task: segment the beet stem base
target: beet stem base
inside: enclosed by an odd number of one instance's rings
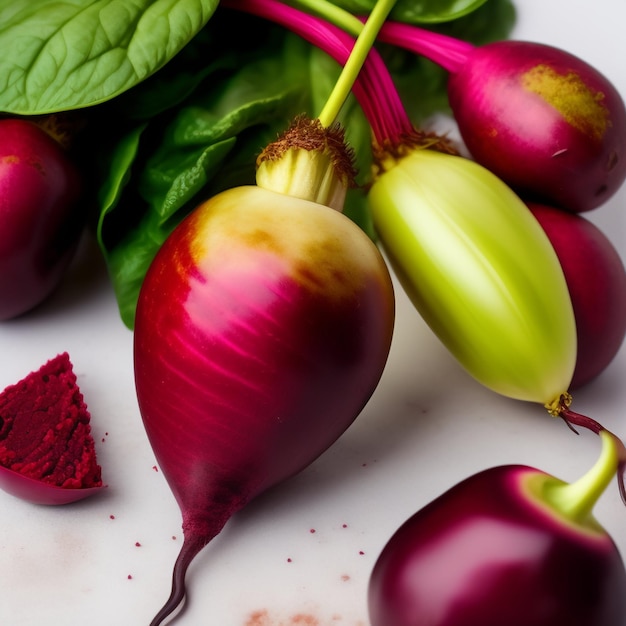
[[[197,554],[206,546],[213,537],[208,538],[203,536],[193,536],[189,538],[185,537],[183,544],[174,565],[172,579],[172,583],[171,594],[166,602],[150,623],[150,626],[160,626],[166,618],[172,614],[183,602],[186,596],[185,578],[188,567]]]

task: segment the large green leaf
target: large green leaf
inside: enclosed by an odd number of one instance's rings
[[[0,0],[0,111],[19,114],[33,114],[75,109],[106,101],[139,83],[165,65],[190,41],[207,22],[216,8],[218,0],[34,0],[28,1]]]

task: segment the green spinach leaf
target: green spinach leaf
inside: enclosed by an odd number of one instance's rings
[[[17,114],[36,114],[80,108],[109,100],[142,81],[164,66],[193,38],[208,21],[217,6],[218,0],[68,0],[34,0],[30,2],[16,2],[12,0],[0,0],[0,111]]]

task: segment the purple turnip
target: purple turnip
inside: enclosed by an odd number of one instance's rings
[[[525,196],[576,212],[583,212],[598,207],[614,194],[626,178],[626,108],[620,94],[607,78],[580,58],[560,49],[539,43],[508,40],[477,46],[453,38],[405,24],[388,22],[381,31],[380,39],[424,55],[449,71],[448,91],[450,104],[464,142],[474,158]]]
[[[9,118],[0,120],[0,320],[5,320],[21,315],[44,301],[58,285],[75,252],[85,221],[78,204],[81,182],[77,170],[62,148],[52,137],[33,122],[23,119]]]
[[[615,543],[591,513],[594,504],[614,475],[622,445],[615,437],[602,431],[603,453],[591,470],[576,482],[568,484],[534,468],[518,465],[501,466],[485,470],[457,484],[406,521],[383,548],[370,577],[368,600],[371,626],[622,626],[626,621],[626,570]]]
[[[605,234],[595,225],[580,215],[529,202],[529,207],[550,239],[563,269],[573,306],[577,336],[577,357],[571,387],[577,388],[596,378],[613,360],[620,348],[626,335],[626,271],[619,254]]]
[[[175,567],[172,596],[151,624],[158,625],[184,599],[184,573],[195,555],[218,534],[229,518],[256,496],[307,466],[336,440],[358,415],[379,382],[390,347],[395,304],[390,276],[378,249],[359,227],[341,213],[326,206],[252,186],[225,191],[200,206],[173,231],[152,263],[141,290],[135,323],[135,373],[139,405],[152,448],[182,512],[185,540]]]

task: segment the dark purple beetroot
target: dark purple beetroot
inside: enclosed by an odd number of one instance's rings
[[[529,207],[547,234],[561,263],[571,297],[577,328],[577,358],[571,388],[580,387],[597,377],[613,360],[620,348],[626,335],[626,271],[618,252],[600,229],[582,216],[530,202]]]
[[[622,559],[612,539],[591,515],[591,508],[615,473],[617,462],[614,437],[603,430],[604,450],[600,460],[589,473],[575,483],[568,484],[530,467],[516,465],[491,468],[464,480],[422,509],[401,526],[384,548],[372,573],[369,589],[370,626],[623,626],[626,622],[626,573]]]
[[[466,51],[463,62],[450,74],[449,87],[450,103],[464,141],[474,158],[524,195],[576,212],[588,211],[606,202],[626,179],[626,109],[619,93],[606,77],[579,58],[560,49],[538,43],[508,40],[488,44]]]
[[[11,118],[0,120],[0,321],[18,316],[35,307],[48,297],[58,285],[76,250],[86,220],[78,204],[81,192],[80,176],[63,149],[50,135],[31,121]]]

